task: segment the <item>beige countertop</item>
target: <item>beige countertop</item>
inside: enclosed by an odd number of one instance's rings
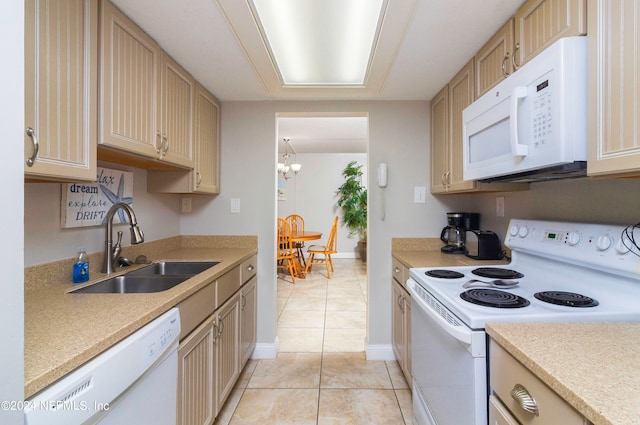
[[[69,280],[71,260],[30,267],[25,270],[25,337],[24,370],[25,400],[140,328],[257,252],[257,237],[239,237],[242,243],[235,243],[232,237],[211,238],[193,237],[177,237],[166,243],[154,244],[152,261],[169,260],[213,260],[221,263],[166,291],[148,294],[66,294],[68,290],[76,287]],[[97,272],[100,267],[92,267],[92,281],[103,279],[106,275]],[[62,265],[67,270],[66,274],[57,273]]]
[[[392,254],[396,259],[409,268],[426,267],[447,267],[495,264],[508,264],[509,260],[475,260],[462,254],[450,254],[442,253],[440,249],[444,244],[439,238],[392,238]]]
[[[595,425],[628,425],[640,422],[640,374],[637,370],[640,353],[640,323],[607,322],[603,323],[486,323],[486,331],[491,337],[585,417]]]

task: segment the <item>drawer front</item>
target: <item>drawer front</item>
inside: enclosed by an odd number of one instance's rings
[[[241,284],[241,277],[240,266],[238,266],[233,269],[217,279],[217,286],[216,309],[221,306],[227,300],[240,288]]]
[[[496,343],[492,341],[490,347],[490,385],[494,393],[519,422],[523,425],[584,425],[584,418],[558,395]],[[539,410],[539,416],[524,410],[518,401],[513,398],[510,393],[517,384],[521,385],[535,401]]]
[[[489,398],[489,425],[519,425],[517,421],[513,417],[510,412],[506,409],[496,397],[492,395]]]
[[[181,302],[177,305],[180,315],[181,324],[180,341],[184,338],[210,315],[214,312],[216,292],[216,284],[213,282]]]
[[[400,261],[393,257],[392,258],[392,275],[394,279],[406,289],[405,284],[406,281],[409,277],[409,271],[407,267],[403,265]]]
[[[241,282],[244,283],[248,281],[257,274],[257,256],[255,255],[248,259],[243,262],[240,267],[242,277]]]

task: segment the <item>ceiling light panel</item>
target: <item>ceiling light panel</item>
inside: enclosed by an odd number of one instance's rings
[[[277,67],[284,85],[293,86],[356,86],[365,84],[368,70],[376,43],[386,0],[251,0],[256,21],[260,24],[262,34],[273,60]]]

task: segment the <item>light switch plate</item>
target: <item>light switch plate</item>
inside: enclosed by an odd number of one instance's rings
[[[414,203],[425,203],[426,201],[426,187],[424,186],[415,186],[414,189]]]
[[[238,198],[231,198],[230,212],[233,213],[240,213],[240,199]]]

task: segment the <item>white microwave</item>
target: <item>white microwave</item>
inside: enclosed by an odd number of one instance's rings
[[[587,143],[587,41],[586,37],[568,37],[559,40],[531,60],[469,106],[463,112],[463,174],[465,180],[529,182],[586,175]]]

